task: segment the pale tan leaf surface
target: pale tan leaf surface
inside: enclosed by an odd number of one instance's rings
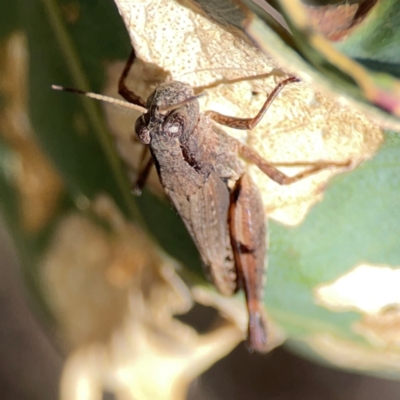
[[[273,60],[241,38],[236,36],[200,15],[171,0],[145,1],[135,1],[117,0],[117,5],[127,27],[137,54],[144,64],[140,64],[141,73],[134,71],[130,88],[145,99],[154,88],[154,81],[180,80],[199,88],[221,83],[207,90],[207,96],[201,100],[202,109],[218,111],[227,115],[245,117],[254,116],[260,108],[268,93],[287,76]],[[274,102],[264,118],[256,128],[248,132],[224,128],[229,133],[246,142],[268,160],[276,162],[352,161],[354,165],[372,156],[382,142],[382,133],[379,127],[371,123],[361,114],[344,106],[339,99],[328,98],[313,89],[309,84],[302,82],[287,86]],[[251,168],[254,179],[262,191],[264,203],[269,216],[289,225],[300,224],[311,205],[322,198],[322,192],[331,177],[344,170],[336,168],[319,173],[306,180],[283,188],[271,181],[255,168]],[[283,171],[290,175],[298,172],[298,168],[288,167]],[[245,78],[263,74],[263,79],[249,80]],[[233,84],[226,81],[244,80]],[[130,134],[126,132],[120,135],[125,138]],[[154,66],[161,68],[162,73],[158,70]]]

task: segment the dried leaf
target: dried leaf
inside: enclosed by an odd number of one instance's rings
[[[157,72],[150,78],[136,75],[131,89],[146,99],[154,88],[154,81],[164,81],[166,74],[170,79],[183,81],[199,88],[207,88],[207,95],[201,102],[202,110],[213,110],[229,115],[244,117],[256,115],[267,95],[282,80],[288,75],[269,57],[243,39],[211,21],[174,1],[131,1],[117,0],[117,5],[128,29],[143,70],[148,70],[148,66],[157,66],[164,74]],[[285,88],[275,101],[260,124],[250,132],[239,132],[232,129],[224,128],[229,133],[246,142],[268,160],[275,163],[284,162],[344,161],[351,160],[356,164],[372,156],[379,147],[382,140],[382,133],[379,127],[368,121],[362,114],[348,108],[337,99],[328,98],[317,92],[304,81]],[[321,191],[332,177],[343,170],[333,169],[315,175],[309,179],[283,188],[273,182],[256,169],[252,168],[253,178],[262,190],[264,203],[269,216],[289,225],[301,223],[312,204],[321,199]],[[285,168],[285,172],[292,174],[297,173],[296,168]]]
[[[120,399],[184,399],[190,382],[214,363],[232,350],[243,337],[244,333],[233,323],[227,323],[200,335],[192,328],[175,319],[174,314],[187,312],[192,304],[190,292],[176,273],[174,264],[166,256],[161,257],[158,250],[137,227],[127,223],[112,201],[104,195],[93,201],[93,212],[109,226],[106,230],[80,213],[74,213],[64,218],[59,224],[41,266],[43,289],[58,321],[59,333],[70,348],[62,379],[61,390],[61,399],[81,399],[83,389],[87,399],[98,399],[105,385]]]

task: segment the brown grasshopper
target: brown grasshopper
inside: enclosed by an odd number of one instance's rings
[[[119,94],[143,113],[136,121],[135,130],[140,141],[149,146],[152,158],[138,175],[137,186],[143,185],[153,161],[157,169],[162,186],[181,217],[198,249],[207,274],[220,293],[226,296],[232,295],[240,289],[244,289],[249,317],[248,328],[248,343],[250,348],[261,352],[267,349],[267,327],[264,314],[263,299],[267,250],[267,226],[263,204],[259,191],[245,170],[245,164],[239,156],[255,164],[270,178],[282,185],[290,184],[328,167],[346,167],[349,163],[300,163],[311,167],[295,176],[289,177],[264,160],[253,150],[225,133],[214,122],[238,129],[251,129],[257,125],[274,99],[285,85],[299,80],[293,77],[283,80],[269,95],[258,114],[253,118],[240,118],[230,117],[211,111],[200,113],[198,100],[192,87],[185,83],[174,81],[159,85],[145,102],[126,87],[125,81],[136,57],[133,50],[119,81]],[[102,100],[103,96],[57,87],[53,87],[85,94]]]

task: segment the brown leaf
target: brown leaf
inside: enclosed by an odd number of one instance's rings
[[[330,40],[334,41],[338,41],[342,40],[351,33],[351,31],[359,25],[368,14],[375,4],[376,4],[377,0],[366,0],[358,3],[350,4],[344,4],[326,5],[317,7],[304,5],[305,10],[310,19],[309,22],[312,27]]]

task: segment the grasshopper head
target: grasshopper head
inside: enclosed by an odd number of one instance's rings
[[[176,81],[162,84],[154,91],[147,101],[147,107],[148,111],[136,120],[135,131],[139,138],[143,143],[148,144],[155,138],[168,140],[174,138],[178,138],[180,142],[184,142],[192,132],[197,124],[199,113],[199,104],[197,98],[194,94],[193,89],[187,84]]]

